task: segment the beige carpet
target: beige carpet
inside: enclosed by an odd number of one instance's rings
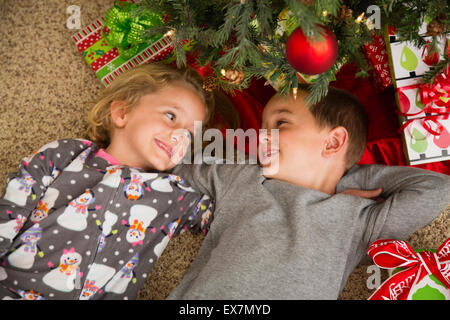
[[[86,114],[95,98],[102,88],[102,85],[85,63],[70,36],[78,30],[71,30],[66,27],[66,22],[69,16],[66,12],[67,7],[74,4],[81,7],[81,24],[82,28],[91,23],[112,6],[114,0],[0,0],[0,142],[1,146],[0,161],[0,188],[3,193],[6,174],[15,170],[21,158],[50,141],[67,137],[84,137],[86,126]],[[172,240],[151,274],[140,295],[140,299],[164,299],[182,279],[202,242],[203,237],[186,234]],[[446,238],[450,237],[450,206],[429,226],[420,230],[410,237],[410,243],[413,247],[436,249]],[[366,299],[373,290],[367,289],[366,283],[368,279],[367,266],[362,265],[354,271],[340,297],[342,299]]]

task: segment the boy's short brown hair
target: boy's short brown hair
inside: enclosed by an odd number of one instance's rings
[[[347,131],[349,136],[346,157],[346,162],[345,169],[347,170],[360,160],[364,151],[366,143],[368,126],[368,118],[362,103],[352,94],[346,91],[337,88],[329,87],[327,95],[321,99],[318,103],[307,106],[321,128],[327,127],[332,129],[342,125]],[[309,85],[300,85],[298,90],[309,92],[310,88]]]

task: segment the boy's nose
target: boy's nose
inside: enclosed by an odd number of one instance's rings
[[[260,132],[259,137],[259,142],[262,143],[267,143],[271,141],[271,137],[268,133],[267,131],[262,129]]]

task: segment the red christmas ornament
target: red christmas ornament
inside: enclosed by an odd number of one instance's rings
[[[432,51],[432,49],[430,41],[427,41],[427,43],[424,47],[422,51],[422,58],[423,62],[430,66],[437,64],[440,60],[440,57],[438,53],[434,51]]]
[[[305,36],[300,27],[294,30],[289,37],[286,44],[286,56],[288,61],[294,69],[301,73],[310,75],[322,73],[326,71],[333,65],[336,60],[338,52],[338,47],[336,37],[331,31],[326,28],[321,26],[323,30],[323,41],[309,39]]]

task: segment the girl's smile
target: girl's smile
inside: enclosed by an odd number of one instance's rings
[[[155,140],[154,140],[157,146],[167,154],[169,158],[172,158],[173,155],[172,150],[173,148],[169,145],[165,143],[160,140],[155,138]]]
[[[184,156],[189,146],[190,138],[188,131],[194,128],[194,121],[203,121],[206,116],[206,106],[202,98],[192,87],[181,82],[173,82],[154,92],[144,95],[140,100],[138,104],[131,108],[117,101],[111,102],[111,114],[113,125],[113,129],[111,133],[111,143],[105,151],[114,157],[120,164],[147,170],[153,170],[164,171],[172,169]]]

